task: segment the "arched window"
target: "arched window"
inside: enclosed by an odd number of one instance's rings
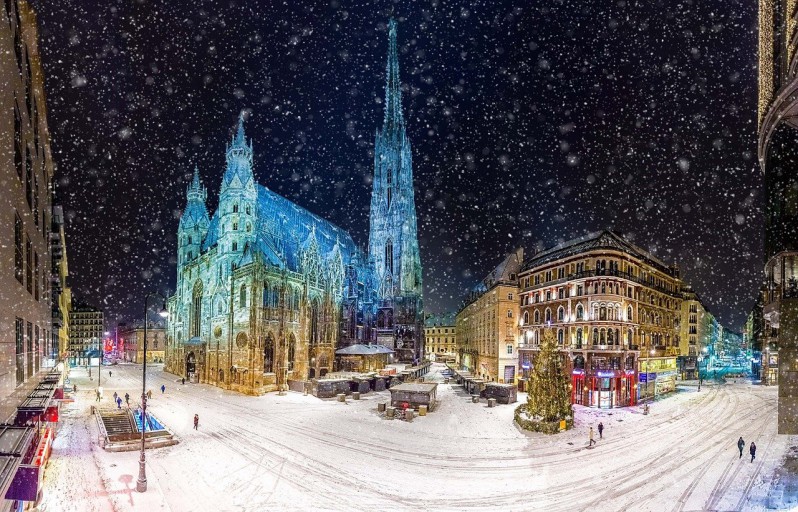
[[[274,339],[271,333],[268,333],[264,345],[263,359],[264,369],[264,373],[274,373]]]
[[[236,203],[234,204],[233,205],[233,213],[238,213],[239,209],[238,204]]]
[[[246,285],[241,285],[240,289],[239,302],[239,307],[242,308],[246,307],[247,301],[247,294]]]
[[[311,303],[311,324],[310,341],[311,345],[315,345],[320,341],[319,324],[319,306],[318,301],[314,299]]]
[[[190,326],[190,337],[196,337],[200,336],[202,315],[202,283],[198,280],[194,286],[192,294],[192,306]]]
[[[513,314],[512,310],[508,309],[507,312],[507,318],[513,318]]]
[[[602,320],[606,320],[607,318],[607,311],[606,306],[602,305],[599,309],[599,319]]]
[[[250,215],[251,213],[251,209],[250,205],[247,205],[245,210],[247,215]]]
[[[601,293],[604,294],[606,293],[606,284],[607,283],[603,282],[601,284]]]
[[[614,332],[612,329],[609,329],[608,332],[608,337],[607,341],[609,345],[613,345],[615,341]]]
[[[263,289],[263,306],[264,308],[268,308],[272,307],[271,302],[271,294],[270,287],[268,283],[269,282],[264,282]]]
[[[599,344],[601,345],[605,345],[606,343],[606,330],[602,328],[599,332]]]
[[[581,304],[578,304],[576,308],[576,320],[583,320],[584,314],[583,308]]]
[[[552,316],[551,310],[550,308],[546,308],[545,313],[545,321],[547,322],[551,322]]]
[[[564,343],[564,333],[563,329],[559,329],[557,335],[558,344],[561,345]]]
[[[393,247],[392,242],[390,239],[386,242],[385,249],[385,265],[389,273],[393,273],[394,268],[393,265]]]
[[[540,314],[539,310],[535,310],[534,313],[534,322],[535,324],[539,324],[540,322]]]
[[[251,231],[251,224],[249,223],[247,223],[246,230],[247,233],[250,233]]]
[[[627,344],[633,344],[633,330],[631,329],[629,329],[627,333]]]
[[[529,322],[529,315],[528,311],[525,311],[523,317],[523,325],[527,325]]]
[[[582,348],[583,337],[582,330],[581,328],[576,330],[576,340],[577,348]]]
[[[560,306],[557,311],[557,315],[558,321],[562,322],[564,319],[564,308],[561,306]]]
[[[188,244],[192,244],[192,238],[189,234],[188,239]]]
[[[593,329],[592,343],[593,345],[597,345],[599,341],[599,336],[598,329],[596,328]]]

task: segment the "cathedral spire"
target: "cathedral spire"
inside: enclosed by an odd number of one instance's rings
[[[393,133],[397,134],[404,131],[404,122],[401,104],[401,85],[399,77],[399,68],[396,38],[396,20],[392,18],[388,22],[389,40],[388,58],[386,68],[386,81],[385,104],[383,134]]]
[[[191,183],[188,187],[186,192],[188,201],[200,201],[204,203],[206,199],[207,195],[207,190],[201,184],[198,167],[195,165],[194,173],[193,178]]]
[[[244,124],[244,116],[243,111],[239,116],[237,131],[234,137],[233,142],[233,146],[245,147],[246,145],[245,139]]]

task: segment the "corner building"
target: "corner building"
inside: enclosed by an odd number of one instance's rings
[[[520,297],[522,344],[519,350],[519,362],[523,372],[522,378],[528,378],[545,328],[553,329],[560,349],[567,357],[572,380],[572,403],[594,407],[607,408],[634,405],[639,400],[638,365],[648,358],[655,367],[658,359],[677,355],[679,350],[679,328],[681,312],[681,283],[678,270],[612,232],[605,231],[595,235],[575,239],[539,253],[528,259],[519,275],[521,283]]]
[[[186,193],[187,204],[181,218],[178,234],[177,290],[168,301],[169,316],[165,360],[167,371],[195,380],[250,394],[258,394],[286,387],[340,369],[336,362],[336,349],[362,344],[378,343],[391,349],[398,361],[414,362],[423,356],[423,312],[421,270],[414,202],[411,151],[402,113],[395,21],[389,21],[389,44],[384,125],[376,137],[368,254],[362,251],[347,232],[254,181],[253,142],[246,136],[242,117],[226,152],[226,168],[220,185],[218,209],[210,215],[206,206],[207,192],[196,169]]]

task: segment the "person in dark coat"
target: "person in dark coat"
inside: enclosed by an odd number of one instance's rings
[[[117,397],[116,400],[118,407],[118,409],[121,409],[121,405],[122,401],[121,397]]]
[[[109,370],[109,378],[113,377],[112,376],[112,371]]]
[[[600,439],[603,439],[603,433],[604,427],[602,422],[601,421],[598,425],[598,430],[600,437]]]
[[[130,397],[129,393],[126,393],[125,396],[125,401],[128,406],[130,403]]]
[[[741,435],[737,443],[738,450],[739,448],[740,457],[741,459],[745,444],[745,443],[742,437]]]
[[[194,430],[198,430],[199,417],[198,414],[195,414],[193,420]]]
[[[751,462],[753,462],[755,458],[756,450],[756,446],[754,442],[752,441],[750,445],[750,449],[749,450],[751,457]]]
[[[184,385],[185,383],[185,378],[184,376],[181,380],[181,384]]]
[[[162,394],[165,392],[165,384],[162,384],[161,388]]]

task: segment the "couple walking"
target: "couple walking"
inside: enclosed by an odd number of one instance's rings
[[[589,446],[590,448],[593,444],[597,444],[594,438],[594,431],[592,426],[591,425],[589,432]],[[598,425],[598,430],[600,438],[601,439],[603,439],[603,433],[604,427],[602,422],[601,421]]]
[[[739,452],[739,458],[743,457],[742,456],[745,445],[745,441],[744,441],[742,436],[738,439],[737,445]],[[751,456],[751,462],[753,462],[755,458],[756,450],[757,448],[753,440],[750,445],[749,452]]]

